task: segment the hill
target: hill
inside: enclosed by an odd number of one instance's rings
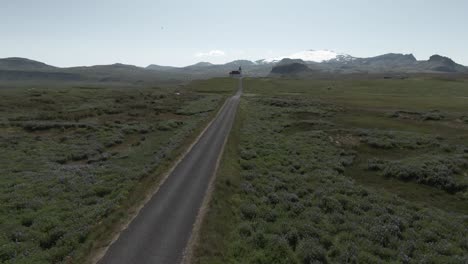
[[[14,70],[25,71],[42,70],[40,71],[47,70],[53,70],[58,68],[51,66],[44,63],[24,58],[14,57],[10,57],[12,58],[8,58],[0,59],[0,70]]]
[[[311,73],[312,73],[312,69],[308,67],[304,61],[299,59],[283,59],[279,62],[273,67],[270,75],[275,76],[294,76],[296,77],[305,76]]]
[[[152,64],[144,68],[132,65],[118,63],[109,65],[101,65],[64,68],[56,67],[40,62],[24,58],[10,58],[0,59],[0,82],[8,82],[8,85],[16,85],[22,82],[52,82],[56,81],[67,82],[88,82],[98,84],[115,83],[145,85],[154,85],[160,83],[179,83],[197,79],[204,79],[227,76],[230,71],[242,67],[244,75],[253,77],[276,76],[289,76],[304,77],[316,74],[372,74],[447,73],[457,73],[468,74],[468,68],[455,62],[450,58],[437,55],[433,55],[426,61],[419,61],[411,54],[404,54],[392,53],[366,58],[359,58],[346,54],[337,53],[330,51],[307,51],[291,54],[292,58],[270,59],[264,59],[255,61],[245,60],[237,60],[223,64],[213,64],[206,61],[183,67],[164,66]]]
[[[319,63],[310,61],[302,62],[308,67],[313,69],[318,73],[351,74],[359,73],[360,74],[379,74],[396,73],[400,74],[415,73],[468,73],[468,68],[462,65],[455,63],[452,59],[438,55],[432,55],[428,61],[417,61],[413,54],[404,54],[391,53],[368,58],[359,58],[348,56],[338,56],[333,59]],[[287,67],[284,64],[288,63],[288,60],[282,60],[271,72],[272,75],[278,75],[279,72],[284,75],[288,75],[287,68],[293,68],[298,69],[298,65]],[[303,66],[302,71],[306,70]]]
[[[30,85],[49,85],[55,82],[85,83],[100,84],[118,83],[125,84],[157,84],[163,82],[168,82],[184,80],[183,76],[162,70],[152,71],[137,66],[118,63],[109,65],[84,66],[65,68],[56,67],[40,62],[23,58],[6,58],[0,60],[0,83],[5,86]]]
[[[445,57],[438,55],[432,55],[428,61],[421,63],[421,67],[425,69],[427,69],[431,71],[446,72],[467,72],[467,68],[466,67],[456,63],[451,59],[447,57]]]

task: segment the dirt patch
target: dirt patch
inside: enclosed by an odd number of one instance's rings
[[[107,149],[108,152],[114,155],[115,154],[120,154],[120,153],[128,151],[130,148],[139,144],[143,136],[134,134],[135,135],[129,135],[126,137],[125,138],[122,143],[118,144],[116,144],[108,148]]]
[[[166,112],[168,113],[162,113],[158,114],[158,118],[162,119],[163,120],[182,120],[187,118],[187,117],[183,115],[179,115],[174,113]]]
[[[293,118],[303,120],[313,119],[321,116],[323,114],[319,112],[295,112],[291,114]]]
[[[350,134],[346,134],[344,135],[338,135],[334,137],[333,141],[337,142],[337,144],[345,146],[354,147],[359,146],[361,142],[360,138],[354,135]]]
[[[285,129],[289,132],[300,131],[321,130],[331,129],[335,128],[335,124],[329,121],[322,120],[318,119],[319,120],[309,120],[296,122],[289,124],[284,125],[284,129]]]

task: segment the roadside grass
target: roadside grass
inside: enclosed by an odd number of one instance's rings
[[[410,131],[420,133],[437,135],[438,134],[454,137],[467,137],[466,129],[464,125],[452,120],[452,122],[438,121],[433,121],[421,122],[417,120],[401,119],[389,118],[390,112],[366,111],[353,110],[352,112],[343,113],[336,117],[335,122],[352,127],[370,128],[374,128],[386,130],[397,130]]]
[[[195,251],[197,263],[420,263],[463,263],[468,261],[466,237],[468,230],[466,219],[468,211],[468,126],[463,117],[468,115],[466,80],[420,79],[402,80],[313,80],[245,79],[242,102],[242,126],[230,132],[239,137],[237,163],[239,167],[238,184],[227,190],[223,173],[218,175],[211,205],[201,229],[201,239]],[[227,151],[224,159],[237,160]]]
[[[228,94],[198,93],[199,86],[195,84],[186,87],[138,88],[102,88],[86,87],[64,88],[1,88],[0,93],[0,176],[0,262],[29,263],[86,263],[96,250],[105,246],[122,225],[127,221],[145,198],[157,185],[161,177],[177,158],[191,144],[198,134],[214,115]],[[236,86],[233,81],[226,80],[221,84],[217,82],[216,87],[233,92]],[[210,83],[201,83],[210,89]]]
[[[207,93],[224,94],[228,94],[228,95],[233,93],[233,89],[227,85],[225,84],[233,82],[232,81],[232,79],[226,78],[212,78],[214,79],[204,80],[198,80],[194,81],[187,85],[190,90],[200,93]]]
[[[249,83],[249,93],[275,95],[295,95],[305,94],[318,99],[324,99],[346,105],[349,105],[360,108],[377,108],[381,109],[398,107],[410,110],[416,109],[431,110],[435,109],[466,112],[466,105],[468,98],[466,88],[468,84],[468,80],[461,80],[456,82],[437,79],[421,79],[393,80],[343,80],[339,79],[333,80],[295,80],[273,79],[246,79]]]

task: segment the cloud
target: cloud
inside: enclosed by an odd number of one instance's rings
[[[204,52],[199,52],[195,54],[195,57],[221,57],[226,56],[226,53],[224,51],[220,50],[210,50],[212,51]]]

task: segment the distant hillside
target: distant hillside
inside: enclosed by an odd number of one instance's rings
[[[0,70],[13,70],[24,71],[45,70],[54,70],[58,68],[46,64],[41,62],[36,61],[23,58],[19,58],[14,57],[10,58],[0,59]]]
[[[253,77],[274,76],[305,76],[322,73],[345,74],[377,74],[400,73],[468,73],[468,68],[455,62],[450,58],[437,55],[432,55],[428,61],[419,61],[411,54],[403,54],[391,53],[369,58],[357,58],[350,55],[336,53],[329,51],[308,51],[292,54],[293,58],[284,58],[278,61],[269,59],[255,61],[243,60],[238,60],[223,64],[214,64],[207,62],[202,62],[184,67],[163,66],[152,64],[145,68],[126,64],[99,65],[86,67],[59,68],[40,62],[23,58],[10,58],[0,59],[0,81],[14,82],[29,81],[60,81],[106,83],[123,83],[149,85],[164,82],[183,82],[195,79],[203,79],[227,76],[229,72],[242,67],[244,75]]]
[[[438,55],[432,55],[429,60],[421,63],[421,68],[426,69],[431,71],[444,72],[466,72],[468,71],[466,67],[456,63],[451,59],[447,57],[445,57]]]
[[[177,67],[169,66],[162,66],[154,64],[150,64],[152,65],[147,66],[146,69],[151,70],[166,72],[167,71],[173,71],[173,70],[177,69]]]
[[[86,67],[84,66],[79,67],[61,68],[48,65],[44,63],[22,58],[6,58],[0,60],[0,81],[9,82],[9,83],[16,82],[18,83],[26,81],[54,82],[58,81],[63,82],[80,82],[103,83],[118,83],[141,84],[153,84],[163,82],[168,82],[174,80],[186,80],[183,75],[160,71],[151,71],[144,68],[132,65],[120,64],[120,63],[109,65],[99,65]]]
[[[60,72],[55,72],[43,71],[45,72],[37,71],[28,71],[6,70],[0,70],[0,81],[59,81],[81,81],[85,80],[82,75],[72,73]]]
[[[304,61],[313,62],[318,62],[318,63],[331,60],[333,59],[338,60],[345,60],[353,57],[347,54],[339,53],[329,50],[306,50],[283,56],[277,57],[260,60],[260,62],[267,63],[273,63],[278,62],[284,59],[299,59]]]
[[[399,54],[391,53],[374,57],[366,58],[355,58],[351,60],[345,61],[332,60],[322,63],[324,68],[329,71],[337,73],[386,73],[390,72],[403,73],[432,73],[461,72],[468,72],[468,68],[455,63],[450,59],[436,55],[432,56],[428,61],[417,61],[415,57],[411,54]]]
[[[155,71],[159,72],[163,72],[177,74],[193,79],[200,79],[216,77],[222,77],[226,76],[230,71],[238,69],[240,67],[242,67],[243,73],[249,76],[258,77],[265,76],[269,74],[274,64],[262,64],[246,60],[238,60],[223,64],[213,64],[206,62],[202,62],[184,67],[158,66],[160,65],[149,65],[146,69]]]
[[[312,69],[307,66],[305,62],[299,59],[283,59],[277,63],[272,69],[270,75],[277,76],[294,76],[298,77],[306,75],[312,73]]]
[[[148,78],[149,76],[148,72],[143,68],[132,65],[128,65],[117,63],[118,64],[106,65],[100,65],[85,67],[80,67],[64,68],[63,71],[69,73],[74,73],[86,76],[92,80],[96,80],[102,82],[138,82]]]

